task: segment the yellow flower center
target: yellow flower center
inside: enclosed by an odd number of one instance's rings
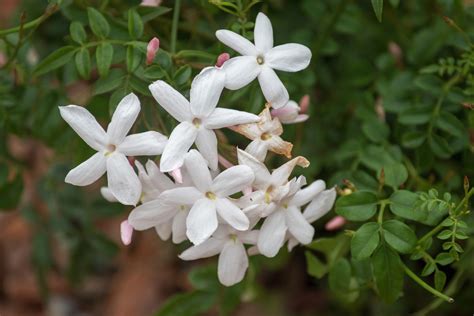
[[[108,144],[106,147],[106,151],[104,155],[107,156],[111,154],[116,150],[116,146],[113,144]]]
[[[264,57],[260,55],[257,57],[257,63],[260,65],[264,64]]]
[[[261,140],[265,141],[271,139],[272,137],[273,136],[269,133],[265,132],[263,134],[262,133],[260,137],[261,139]]]
[[[205,197],[211,200],[215,200],[216,199],[216,195],[212,192],[206,192],[205,196],[207,196]]]
[[[201,119],[197,118],[194,118],[192,122],[195,127],[198,128],[201,126]]]

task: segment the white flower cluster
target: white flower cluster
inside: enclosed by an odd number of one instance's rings
[[[60,107],[60,114],[88,145],[98,152],[69,172],[65,181],[75,185],[90,185],[107,172],[108,186],[100,190],[107,200],[135,206],[124,226],[131,225],[136,231],[154,228],[162,239],[179,243],[188,240],[194,245],[179,255],[184,261],[219,255],[218,276],[221,283],[229,286],[242,281],[248,265],[248,254],[260,254],[273,258],[287,241],[289,250],[299,243],[308,244],[313,238],[315,228],[310,224],[331,210],[336,194],[334,188],[326,190],[324,181],[319,180],[307,186],[305,176],[288,179],[296,165],[306,167],[310,163],[303,157],[295,157],[270,173],[263,162],[268,150],[291,157],[292,144],[282,140],[280,136],[283,131],[279,116],[271,113],[269,107],[278,112],[286,124],[305,120],[299,113],[300,108],[289,98],[286,89],[273,69],[294,72],[307,68],[311,58],[310,50],[301,44],[287,44],[274,47],[271,22],[260,12],[255,25],[255,45],[240,35],[226,30],[216,31],[218,39],[242,55],[226,61],[222,67],[206,67],[192,82],[189,101],[164,81],[155,81],[149,88],[157,102],[179,122],[168,138],[157,132],[151,131],[127,136],[140,110],[139,100],[133,93],[127,96],[119,103],[106,132],[85,108],[73,105]],[[259,116],[245,112],[217,107],[220,96],[224,88],[235,90],[247,85],[257,77],[268,105]],[[220,172],[218,168],[219,159],[215,129],[230,128],[253,140],[245,150],[237,149],[238,165],[223,164],[229,168]],[[144,166],[137,160],[135,164],[138,175],[126,156],[150,156],[161,155],[159,167],[149,159]],[[174,181],[168,176],[167,171],[173,175]],[[194,143],[197,149],[190,149]]]

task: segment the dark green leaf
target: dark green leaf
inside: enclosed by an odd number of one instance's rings
[[[121,85],[125,78],[123,71],[118,69],[113,69],[109,74],[107,77],[103,77],[96,81],[95,85],[94,86],[94,94],[97,95],[105,93],[112,91],[116,89]]]
[[[205,312],[209,310],[214,304],[217,298],[216,293],[198,290],[191,292],[179,294],[172,297],[165,302],[158,313],[156,313],[156,316],[189,316],[200,315]]]
[[[388,125],[380,120],[372,119],[373,120],[366,121],[362,126],[362,130],[367,138],[372,141],[378,143],[385,141],[388,137],[390,131]]]
[[[452,231],[450,230],[444,230],[438,234],[437,237],[438,238],[442,240],[445,240],[451,237],[452,235]]]
[[[144,27],[143,22],[141,17],[137,12],[136,10],[132,9],[131,8],[128,12],[128,30],[130,35],[132,39],[139,39],[143,34]]]
[[[188,279],[195,289],[201,290],[214,291],[218,291],[220,287],[220,284],[217,278],[217,270],[215,265],[206,265],[204,266],[199,266],[194,268],[190,271],[188,275]]]
[[[110,32],[110,26],[109,24],[103,15],[97,10],[91,7],[88,7],[87,10],[89,22],[89,24],[94,34],[98,36],[99,37],[103,38],[107,37]]]
[[[435,282],[435,287],[438,291],[442,291],[446,283],[446,275],[443,271],[437,270],[436,270],[434,278]]]
[[[404,278],[404,273],[399,255],[386,244],[382,244],[376,251],[372,257],[372,262],[375,280],[379,294],[384,301],[388,303],[392,303],[396,301],[401,294]]]
[[[156,80],[164,78],[166,76],[166,72],[158,65],[153,65],[151,66],[146,68],[144,72],[144,77],[151,80]]]
[[[370,192],[362,191],[357,191],[349,195],[341,197],[337,200],[336,205],[336,211],[339,215],[343,216],[349,220],[354,221],[364,221],[370,218],[374,215],[376,211],[377,199],[376,195]]]
[[[128,46],[127,49],[126,60],[127,68],[130,73],[135,71],[139,66],[141,62],[143,57],[141,53],[136,47],[132,46]]]
[[[426,139],[426,133],[417,131],[410,131],[412,132],[407,132],[402,135],[402,144],[404,147],[414,149],[412,148],[417,148],[423,144]]]
[[[438,135],[434,134],[432,134],[429,138],[429,145],[434,154],[439,157],[445,159],[450,157],[452,153],[448,143],[446,139]]]
[[[417,242],[417,238],[413,230],[408,226],[402,222],[395,220],[389,220],[382,223],[383,230],[383,235],[386,242],[392,247],[399,252],[406,254],[411,252],[415,246]]]
[[[350,264],[348,260],[344,258],[340,258],[335,262],[334,266],[330,269],[328,277],[329,282],[329,286],[331,290],[337,293],[346,294],[349,289],[350,283],[347,281],[351,279],[351,268]]]
[[[73,46],[65,46],[55,51],[48,56],[41,62],[37,65],[34,71],[34,75],[38,76],[44,74],[62,66],[70,61],[77,49]]]
[[[96,54],[96,59],[98,71],[100,75],[100,76],[105,77],[108,75],[109,70],[112,63],[114,51],[113,46],[109,43],[104,42],[97,47]]]
[[[390,198],[391,204],[389,205],[390,209],[394,214],[403,218],[420,222],[426,219],[428,213],[418,208],[416,208],[416,204],[418,200],[418,194],[408,191],[404,190],[400,190],[393,193]]]
[[[390,186],[396,189],[407,180],[408,176],[408,173],[406,167],[401,163],[395,163],[387,165],[383,166],[384,174],[385,184]]]
[[[71,23],[70,28],[70,32],[72,40],[79,44],[83,44],[87,39],[87,35],[82,24],[76,21],[75,21]]]
[[[190,79],[191,73],[191,67],[190,67],[187,65],[186,65],[179,68],[174,75],[174,80],[176,84],[176,85],[180,85],[184,84]]]
[[[358,260],[370,257],[378,245],[380,240],[379,231],[379,224],[374,222],[370,222],[363,225],[357,230],[352,238],[351,245],[351,249],[352,257]]]
[[[75,58],[75,63],[77,70],[81,77],[85,78],[83,79],[88,79],[90,75],[91,69],[91,60],[90,55],[88,50],[89,49],[83,48],[76,53]]]
[[[415,79],[415,85],[421,89],[434,95],[439,95],[442,91],[443,87],[443,83],[444,84],[442,80],[436,76],[432,75],[422,75]]]
[[[430,261],[428,262],[427,262],[421,273],[422,276],[427,276],[431,274],[435,271],[436,267],[436,264],[434,262]]]
[[[451,254],[447,253],[440,253],[436,256],[435,260],[437,263],[444,266],[445,265],[447,265],[451,263],[456,259],[452,257]]]
[[[466,129],[461,121],[454,115],[448,112],[444,111],[442,111],[436,121],[436,126],[442,130],[456,137],[465,137],[466,133]]]
[[[0,187],[0,210],[10,210],[16,208],[19,202],[23,192],[23,179],[20,173],[11,181],[6,183]]]
[[[310,275],[319,279],[323,277],[328,271],[328,269],[326,265],[314,255],[309,251],[305,251],[305,254],[307,266],[307,273]]]
[[[398,117],[398,121],[402,124],[411,125],[418,125],[427,123],[430,120],[431,116],[431,108],[427,107],[410,107],[410,108],[400,113]]]
[[[376,16],[379,22],[383,21],[382,20],[383,6],[383,0],[371,0],[372,6]]]

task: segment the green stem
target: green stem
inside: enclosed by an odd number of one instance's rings
[[[171,38],[170,49],[172,54],[176,54],[176,46],[177,36],[178,26],[180,11],[181,0],[175,0],[175,4],[173,14],[172,26],[171,33]]]
[[[444,220],[444,218],[439,224],[426,234],[418,240],[418,245],[420,245],[428,239],[432,237],[432,236],[436,234],[443,228],[442,224]]]
[[[57,5],[50,5],[46,10],[41,16],[29,22],[25,23],[22,25],[8,29],[2,30],[0,30],[0,36],[4,36],[12,33],[16,33],[20,31],[20,29],[25,30],[36,27],[44,21],[50,16],[59,10],[59,6]]]
[[[446,301],[446,302],[453,303],[454,299],[438,291],[429,285],[420,278],[404,264],[402,264],[405,272],[408,276],[426,290],[431,293],[437,297],[442,299]]]
[[[384,211],[387,204],[389,204],[389,201],[387,200],[382,200],[381,203],[379,212],[377,222],[381,225],[383,222]]]

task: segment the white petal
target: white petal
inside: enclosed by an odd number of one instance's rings
[[[226,76],[224,71],[215,67],[207,67],[200,72],[194,79],[191,86],[190,95],[191,110],[194,115],[200,118],[207,117],[215,108],[218,102],[224,86]]]
[[[303,189],[298,191],[293,197],[290,202],[290,204],[296,206],[300,206],[304,205],[308,203],[320,193],[325,189],[325,182],[322,180],[318,180],[314,182],[309,186]]]
[[[188,172],[193,182],[198,189],[202,192],[207,192],[210,188],[212,184],[212,180],[211,175],[208,168],[207,162],[199,152],[195,150],[191,150],[185,157],[185,165]]]
[[[74,105],[67,106],[59,106],[60,114],[62,117],[72,128],[89,146],[98,151],[99,151],[105,147],[107,140],[107,136],[104,130],[98,123],[92,114],[86,109],[82,107]]]
[[[257,63],[256,57],[252,56],[239,56],[230,59],[223,64],[222,70],[226,73],[226,77],[225,88],[232,90],[236,90],[241,88],[245,86],[254,80],[260,73],[262,67]]]
[[[104,198],[106,200],[110,202],[118,202],[118,201],[113,195],[108,187],[101,187],[100,190],[101,194]]]
[[[188,215],[189,211],[187,210],[180,210],[174,217],[172,223],[172,239],[173,243],[178,244],[186,240],[186,219]]]
[[[267,66],[262,67],[260,74],[258,76],[258,80],[260,84],[261,88],[266,100],[272,107],[276,109],[281,107],[285,105],[289,101],[289,97],[288,92],[286,88],[281,81],[273,69]]]
[[[212,192],[216,193],[220,197],[226,197],[243,190],[247,186],[251,184],[254,180],[254,174],[251,168],[247,166],[243,165],[238,165],[227,169],[220,173],[213,181],[211,188]]]
[[[120,203],[127,205],[135,205],[138,203],[141,193],[142,187],[138,177],[127,159],[123,154],[117,153],[113,153],[108,156],[107,161],[107,170],[108,186],[113,194]]]
[[[242,36],[234,32],[226,30],[217,30],[216,33],[216,37],[223,43],[227,46],[231,48],[242,55],[252,55],[257,56],[257,51],[254,45],[248,40]]]
[[[179,187],[174,189],[166,190],[160,194],[160,199],[168,203],[179,205],[191,205],[201,198],[203,198],[203,194],[200,191],[193,187]]]
[[[259,138],[255,138],[246,148],[245,151],[263,163],[265,159],[267,154],[268,149],[268,145],[267,142],[263,141]]]
[[[257,16],[255,26],[254,33],[254,37],[255,45],[260,52],[265,53],[273,47],[273,32],[272,25],[268,17],[264,14],[260,12]]]
[[[245,244],[249,244],[253,245],[257,243],[259,234],[259,230],[251,230],[253,231],[238,232],[237,235],[240,240]]]
[[[282,123],[287,124],[294,124],[303,122],[309,119],[309,115],[305,114],[299,114],[296,118],[290,121],[287,121],[283,122],[282,120]]]
[[[167,83],[161,80],[153,82],[149,87],[149,89],[155,99],[161,106],[164,109],[172,116],[177,120],[181,122],[191,119],[191,114],[189,101],[182,95]]]
[[[288,226],[288,229],[293,236],[302,244],[307,244],[311,242],[313,238],[314,234],[314,227],[306,221],[299,208],[293,206],[289,206],[285,212],[286,218],[286,222]]]
[[[154,227],[156,232],[163,241],[165,241],[169,239],[171,235],[171,224],[169,220],[168,222],[167,222],[157,225]]]
[[[140,102],[138,98],[135,94],[131,93],[123,98],[119,103],[113,115],[110,123],[107,129],[107,134],[109,138],[109,142],[115,145],[118,145],[122,142],[134,123],[140,111]]]
[[[249,229],[249,220],[242,210],[235,205],[227,199],[217,199],[216,204],[217,211],[219,215],[224,221],[237,230],[242,231]]]
[[[260,117],[254,114],[242,111],[234,110],[232,109],[216,108],[213,112],[204,122],[205,127],[209,129],[218,129],[222,128],[241,124],[254,123],[259,121]]]
[[[262,227],[261,227],[257,245],[260,253],[268,257],[274,257],[282,246],[283,245],[287,228],[285,221],[285,216],[282,210],[278,210],[267,217],[263,223]]]
[[[146,169],[149,177],[154,188],[158,189],[161,192],[175,187],[175,185],[170,178],[168,178],[165,174],[161,172],[155,162],[151,160],[148,160],[146,164]]]
[[[169,172],[182,166],[184,161],[184,157],[187,152],[194,142],[196,138],[197,134],[197,130],[194,125],[188,122],[182,122],[174,128],[169,138],[167,145],[166,145],[160,160],[160,170],[163,172]]]
[[[291,43],[277,46],[273,48],[265,54],[265,63],[270,67],[277,70],[285,71],[290,72],[294,72],[299,71],[306,68],[309,64],[312,56],[311,52],[305,45]]]
[[[292,251],[292,250],[295,246],[299,244],[299,243],[295,238],[291,236],[288,241],[287,246],[289,252]]]
[[[193,244],[197,245],[202,243],[208,239],[217,228],[218,224],[215,203],[209,199],[204,198],[197,201],[193,206],[190,211],[186,221],[186,225],[187,229],[186,234],[188,238]]]
[[[226,241],[221,239],[211,238],[202,243],[198,245],[193,246],[189,248],[178,256],[183,260],[194,260],[202,258],[206,258],[211,257],[220,253],[223,248]]]
[[[167,137],[157,132],[153,131],[146,132],[130,135],[125,138],[123,142],[116,149],[127,156],[155,155],[158,155],[162,153],[165,147],[167,141]]]
[[[271,177],[270,181],[274,186],[278,186],[282,185],[286,183],[294,168],[298,165],[304,167],[308,167],[309,163],[306,158],[302,157],[303,156],[298,156],[287,162],[278,168],[273,171]]]
[[[238,160],[239,164],[245,165],[251,168],[254,173],[255,177],[255,186],[261,188],[268,182],[271,176],[268,170],[264,164],[248,153],[238,148],[237,147],[237,152]]]
[[[234,241],[232,240],[226,243],[219,256],[218,265],[218,276],[219,280],[223,285],[227,286],[231,286],[238,283],[243,280],[244,277],[249,264],[248,259],[245,248],[241,242],[238,239]]]
[[[73,169],[66,175],[65,182],[68,183],[79,186],[85,186],[90,184],[94,182],[98,179],[105,173],[106,169],[106,158],[102,152],[98,152],[92,156],[88,159]]]
[[[145,230],[163,223],[167,222],[178,212],[178,208],[173,205],[168,205],[160,200],[155,200],[142,204],[134,209],[133,209],[128,218],[129,223],[137,230]]]
[[[311,223],[317,220],[323,216],[330,211],[333,206],[334,202],[336,198],[336,192],[335,188],[331,188],[333,189],[326,190],[318,194],[313,200],[305,209],[302,215]]]
[[[218,155],[217,138],[215,132],[206,128],[201,128],[198,132],[195,143],[199,151],[202,155],[208,162],[209,166],[212,170],[216,170],[218,166]]]

